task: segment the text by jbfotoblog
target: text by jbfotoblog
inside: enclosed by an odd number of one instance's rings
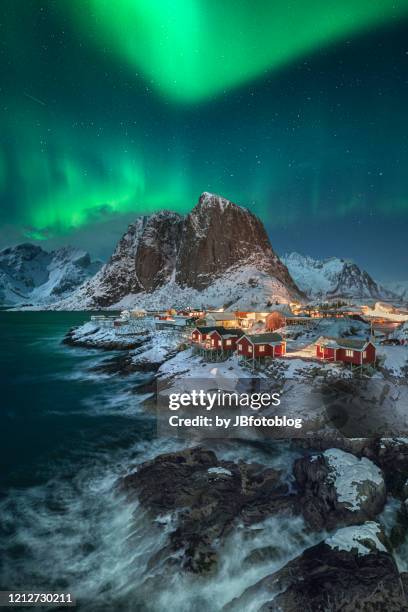
[[[285,416],[276,416],[272,417],[247,415],[237,415],[233,418],[219,417],[221,416],[210,417],[201,415],[190,418],[181,417],[174,415],[169,418],[170,427],[211,427],[227,429],[231,427],[285,427],[299,429],[302,427],[302,418],[289,418]]]

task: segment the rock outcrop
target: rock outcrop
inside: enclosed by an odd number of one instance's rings
[[[386,491],[385,484],[381,470],[371,461],[366,458],[360,459],[351,454],[338,449],[330,449],[321,454],[299,459],[294,463],[294,474],[300,493],[300,508],[307,524],[314,530],[332,529],[340,525],[346,525],[357,524],[374,518],[383,509],[386,498]]]
[[[165,515],[169,513],[177,513],[177,526],[170,536],[169,548],[173,553],[178,551],[183,569],[195,573],[201,573],[213,570],[217,562],[216,542],[223,538],[232,528],[236,520],[248,525],[256,523],[269,516],[280,513],[292,513],[294,506],[294,496],[289,494],[288,486],[280,480],[280,472],[257,464],[249,464],[218,460],[214,452],[200,447],[196,447],[178,452],[162,455],[139,466],[137,471],[124,479],[123,485],[128,492],[137,495],[139,502],[155,516]]]
[[[138,282],[140,290],[147,291],[152,291],[167,282],[173,273],[176,263],[177,256],[183,224],[183,220],[181,216],[176,213],[172,213],[168,211],[162,211],[149,217],[144,227],[143,232],[140,238],[135,255],[135,272]]]
[[[395,562],[384,546],[379,526],[375,523],[366,523],[360,526],[343,528],[325,541],[307,550],[276,572],[263,578],[224,608],[230,612],[238,612],[248,609],[262,611],[303,612],[330,611],[354,612],[357,610],[399,612],[408,610],[403,583]]]

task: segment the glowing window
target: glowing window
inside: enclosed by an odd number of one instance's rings
[[[354,351],[352,350],[346,350],[346,356],[349,357],[353,357],[354,355]]]

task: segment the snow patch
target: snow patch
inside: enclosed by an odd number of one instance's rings
[[[229,470],[220,466],[218,467],[214,467],[207,469],[208,473],[213,474],[224,475],[228,476],[232,476],[232,472]]]
[[[350,510],[354,512],[360,509],[361,503],[368,499],[366,495],[361,494],[360,489],[361,485],[365,482],[370,482],[377,486],[385,485],[381,470],[371,461],[365,457],[361,459],[337,448],[331,448],[322,453],[327,461],[330,472],[329,479],[335,486],[338,501],[342,503]]]
[[[381,470],[371,461],[366,458],[358,458],[351,454],[339,449],[328,449],[323,454],[327,461],[330,472],[329,478],[335,487],[338,501],[342,503],[351,511],[356,511],[360,509],[361,505],[368,497],[362,494],[360,490],[362,484],[368,481],[376,486],[384,486],[384,482]]]
[[[351,551],[356,550],[358,555],[366,555],[371,553],[375,550],[382,552],[387,552],[386,548],[379,539],[377,535],[381,533],[380,525],[375,522],[369,521],[361,525],[345,527],[340,529],[333,535],[326,539],[325,543],[335,550]]]

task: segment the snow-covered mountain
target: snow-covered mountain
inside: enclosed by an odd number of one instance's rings
[[[59,309],[74,309],[142,306],[155,308],[176,305],[194,304],[252,306],[264,306],[273,301],[286,302],[303,297],[285,266],[274,252],[261,221],[250,211],[214,194],[202,193],[198,203],[188,215],[184,217],[174,212],[162,211],[152,215],[138,218],[129,228],[118,244],[108,263],[90,280],[77,290],[71,297],[57,305]]]
[[[65,247],[49,252],[45,251],[41,247],[28,243],[24,243],[19,245],[3,249],[0,253],[0,305],[15,305],[27,303],[39,305],[52,303],[68,296],[86,280],[94,275],[101,266],[101,262],[92,262],[87,252],[69,247]]]
[[[306,293],[311,299],[317,298],[332,299],[336,298],[367,299],[385,299],[393,297],[392,293],[373,280],[371,276],[364,270],[360,269],[355,263],[349,260],[333,257],[322,260],[318,260],[295,253],[285,255],[282,259],[300,289]]]
[[[383,283],[387,290],[391,291],[394,294],[402,301],[400,302],[408,303],[408,281],[390,281],[390,282]]]

